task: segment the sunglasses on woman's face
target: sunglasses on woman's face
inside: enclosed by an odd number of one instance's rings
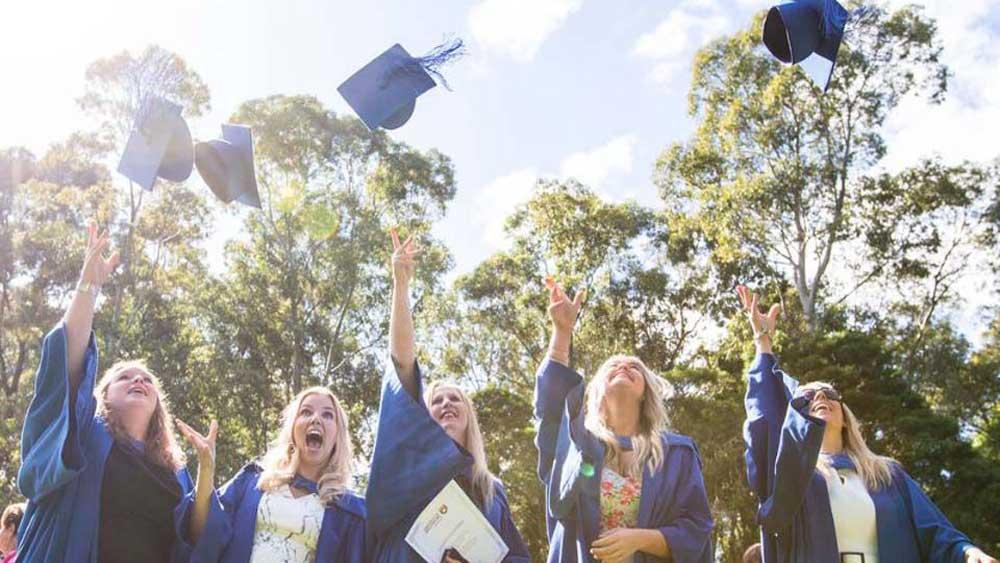
[[[840,393],[831,387],[821,387],[819,388],[812,388],[804,390],[800,395],[809,402],[812,402],[818,393],[822,392],[825,397],[829,400],[838,402],[842,402],[842,397]]]

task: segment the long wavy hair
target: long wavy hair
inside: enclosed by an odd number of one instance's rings
[[[607,416],[604,402],[607,384],[607,376],[618,363],[626,361],[635,362],[639,367],[645,383],[645,390],[640,400],[638,434],[632,437],[634,455],[630,463],[623,467],[627,475],[634,478],[640,478],[645,465],[653,472],[659,469],[663,462],[666,453],[662,435],[669,428],[669,419],[664,402],[672,393],[672,389],[668,383],[657,376],[637,357],[624,355],[616,355],[607,359],[588,383],[585,392],[585,427],[606,445],[605,461],[611,461],[617,457],[618,442],[615,434],[606,421]]]
[[[427,385],[424,395],[425,402],[429,407],[436,393],[445,388],[456,390],[468,414],[468,421],[465,434],[465,448],[471,455],[473,459],[471,485],[479,497],[483,499],[484,509],[488,509],[493,503],[495,477],[488,468],[483,437],[478,421],[475,407],[466,392],[454,382],[438,380]]]
[[[849,457],[854,464],[857,471],[865,483],[867,489],[874,491],[883,489],[892,483],[892,464],[899,464],[892,458],[875,454],[868,447],[861,431],[861,425],[855,415],[845,403],[841,402],[843,417],[843,425],[841,433],[844,453]],[[828,475],[835,472],[826,459],[820,456],[817,461],[817,469]],[[800,390],[834,387],[828,383],[816,381],[800,386]]]
[[[282,412],[281,427],[277,437],[271,444],[260,462],[263,469],[258,486],[263,491],[270,491],[291,483],[297,472],[300,459],[293,437],[294,424],[303,401],[309,396],[316,394],[329,398],[334,408],[336,423],[334,448],[322,472],[317,484],[319,496],[322,502],[328,505],[347,490],[353,471],[353,447],[350,436],[348,418],[337,396],[326,387],[317,386],[306,389],[298,393]]]
[[[115,362],[105,373],[99,382],[94,392],[97,403],[97,414],[104,418],[114,439],[121,443],[129,443],[131,439],[125,429],[120,417],[107,402],[107,390],[116,377],[128,370],[138,370],[150,376],[157,395],[157,404],[147,427],[144,442],[144,454],[151,462],[176,472],[186,464],[186,456],[176,440],[173,419],[170,413],[169,399],[162,387],[160,380],[148,367],[142,359]]]

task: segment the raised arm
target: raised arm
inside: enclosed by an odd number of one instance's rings
[[[212,496],[214,491],[215,447],[218,430],[218,421],[212,420],[207,436],[203,436],[181,420],[175,419],[178,427],[186,439],[196,450],[199,464],[194,503],[191,515],[189,532],[192,544],[197,544],[203,532],[210,513]]]
[[[569,366],[570,360],[570,351],[573,329],[582,306],[585,295],[584,291],[578,292],[571,301],[560,285],[551,278],[546,278],[546,285],[550,293],[549,316],[552,322],[553,330],[548,353],[549,358],[565,366]]]
[[[101,287],[105,284],[120,260],[117,252],[105,259],[104,254],[109,244],[109,236],[107,232],[99,233],[95,223],[88,225],[88,243],[84,263],[78,284],[69,307],[65,314],[67,363],[70,391],[70,397],[74,397],[84,373],[84,361],[91,334],[96,301]]]
[[[409,299],[409,286],[415,270],[416,256],[421,252],[410,236],[404,243],[400,243],[397,232],[392,229],[391,234],[393,246],[392,263],[393,280],[392,299],[392,307],[390,317],[390,352],[397,367],[400,381],[407,392],[418,399],[418,385],[416,379],[415,337]]]

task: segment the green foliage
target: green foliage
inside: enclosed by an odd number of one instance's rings
[[[0,151],[0,502],[13,501],[21,417],[30,400],[40,338],[60,318],[82,262],[82,228],[91,218],[108,227],[126,262],[107,287],[96,323],[104,367],[121,358],[145,358],[164,382],[176,416],[202,429],[215,417],[221,424],[217,473],[221,481],[263,453],[276,434],[281,409],[298,390],[311,385],[331,386],[347,408],[359,459],[370,453],[384,357],[390,289],[388,229],[417,237],[423,249],[414,286],[420,360],[432,377],[450,377],[473,389],[491,470],[504,481],[515,518],[537,561],[545,558],[544,496],[536,474],[532,416],[533,373],[546,354],[549,333],[544,277],[553,275],[571,291],[589,292],[572,346],[574,366],[588,376],[612,353],[635,354],[676,389],[668,404],[673,428],[699,442],[721,561],[734,561],[757,538],[756,501],[746,489],[742,433],[745,372],[751,360],[751,336],[730,292],[734,282],[752,282],[770,302],[784,303],[776,347],[784,368],[804,381],[827,380],[843,391],[873,450],[897,458],[959,527],[987,550],[999,550],[1000,525],[992,515],[1000,500],[1000,335],[996,294],[982,312],[994,320],[979,346],[966,341],[946,315],[961,303],[956,287],[972,272],[1000,271],[1000,195],[997,164],[918,162],[896,173],[872,172],[887,150],[881,127],[903,96],[920,94],[937,103],[946,91],[948,71],[940,62],[934,23],[912,7],[866,18],[863,39],[843,47],[831,91],[823,96],[795,67],[779,67],[759,47],[759,17],[745,30],[706,46],[697,54],[689,103],[697,127],[691,140],[666,147],[654,170],[664,209],[605,201],[575,181],[540,180],[531,198],[506,219],[510,244],[446,286],[451,254],[429,234],[456,194],[454,170],[447,155],[416,149],[329,110],[316,97],[279,95],[243,102],[230,120],[253,126],[262,211],[221,207],[185,184],[158,183],[152,193],[119,185],[101,160],[124,141],[141,98],[154,93],[182,103],[191,117],[208,109],[209,90],[179,56],[154,46],[137,56],[125,53],[91,64],[80,105],[98,121],[97,131],[73,134],[38,157],[17,147]],[[876,300],[847,299],[865,284],[882,290]],[[831,262],[850,274],[843,287],[828,281]],[[228,241],[221,256],[205,249],[224,237]]]

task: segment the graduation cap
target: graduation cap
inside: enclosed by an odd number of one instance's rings
[[[399,44],[394,45],[356,72],[338,87],[339,92],[369,129],[373,131],[378,128],[395,129],[406,123],[414,111],[416,98],[436,85],[435,76],[447,89],[447,83],[438,70],[440,66],[462,55],[464,45],[460,39],[440,45],[423,57],[413,57]]]
[[[846,24],[852,16],[837,0],[795,0],[787,3],[774,6],[768,11],[763,28],[763,42],[773,56],[782,62],[792,64],[800,64],[806,72],[825,92],[831,79]]]
[[[261,207],[254,170],[252,133],[250,127],[232,124],[222,124],[222,138],[195,144],[195,162],[200,175],[218,199],[226,203],[236,201],[257,208]]]
[[[121,173],[147,190],[151,190],[157,177],[176,182],[182,182],[190,176],[193,167],[194,155],[190,130],[181,115],[182,107],[159,97],[150,97],[141,107],[136,123],[136,127],[131,132],[117,169]]]

